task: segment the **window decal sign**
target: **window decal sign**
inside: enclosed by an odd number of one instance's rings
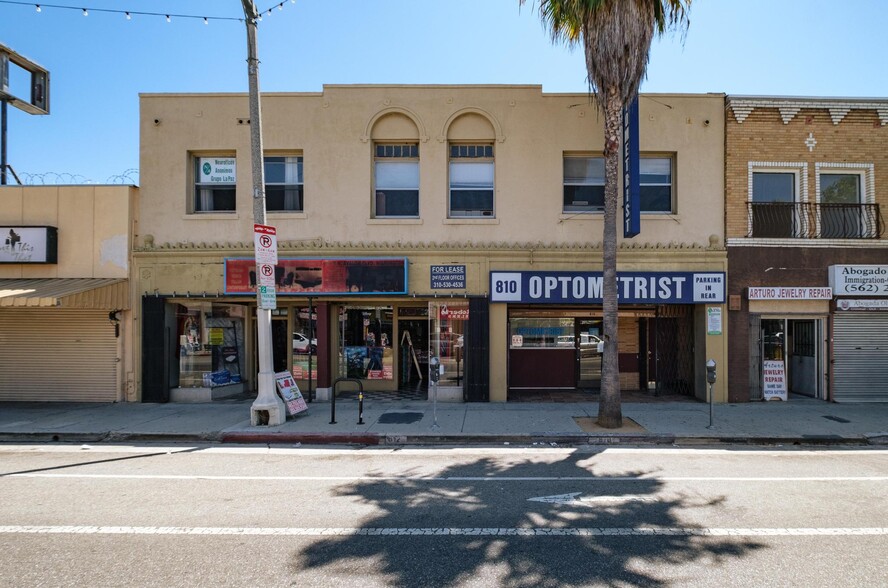
[[[199,183],[220,183],[229,184],[236,183],[236,158],[227,158],[207,157],[198,159]]]
[[[492,271],[490,275],[490,302],[515,302],[535,304],[598,304],[602,303],[603,281],[602,272],[538,271],[518,271],[514,272]],[[617,272],[618,299],[621,303],[680,304],[709,303],[725,303],[725,272]]]
[[[279,258],[273,269],[274,288],[277,296],[362,295],[383,293],[392,294],[407,294],[407,258],[347,258],[337,259],[299,258]],[[252,258],[225,258],[224,263],[225,294],[256,295],[257,285],[261,284],[260,276],[257,276],[256,261]]]

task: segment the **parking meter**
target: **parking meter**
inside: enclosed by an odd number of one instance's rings
[[[712,384],[716,382],[717,375],[716,374],[716,363],[713,359],[709,359],[706,364],[706,378],[708,383]]]
[[[713,385],[716,381],[717,376],[716,373],[716,363],[713,359],[709,359],[706,363],[706,379],[709,385],[709,403],[710,423],[708,429],[713,427]]]
[[[431,357],[429,363],[429,373],[430,381],[436,384],[439,380],[441,372],[441,366],[439,357]]]

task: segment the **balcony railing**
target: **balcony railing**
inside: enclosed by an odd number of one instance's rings
[[[878,204],[835,204],[802,202],[788,203],[770,203],[748,202],[749,232],[746,237],[761,238],[834,239],[878,239],[883,236],[884,224]]]

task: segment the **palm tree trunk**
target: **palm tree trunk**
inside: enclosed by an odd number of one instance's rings
[[[606,341],[602,361],[602,372],[598,424],[606,428],[618,428],[622,426],[621,402],[618,357],[618,299],[616,273],[617,267],[617,199],[619,180],[619,165],[622,103],[616,89],[604,89],[605,167],[604,223],[603,232],[603,329]]]

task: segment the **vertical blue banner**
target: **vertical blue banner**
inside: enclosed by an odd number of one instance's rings
[[[624,175],[623,210],[624,238],[630,238],[640,234],[640,174],[639,135],[639,116],[638,95],[623,109],[623,171]]]

